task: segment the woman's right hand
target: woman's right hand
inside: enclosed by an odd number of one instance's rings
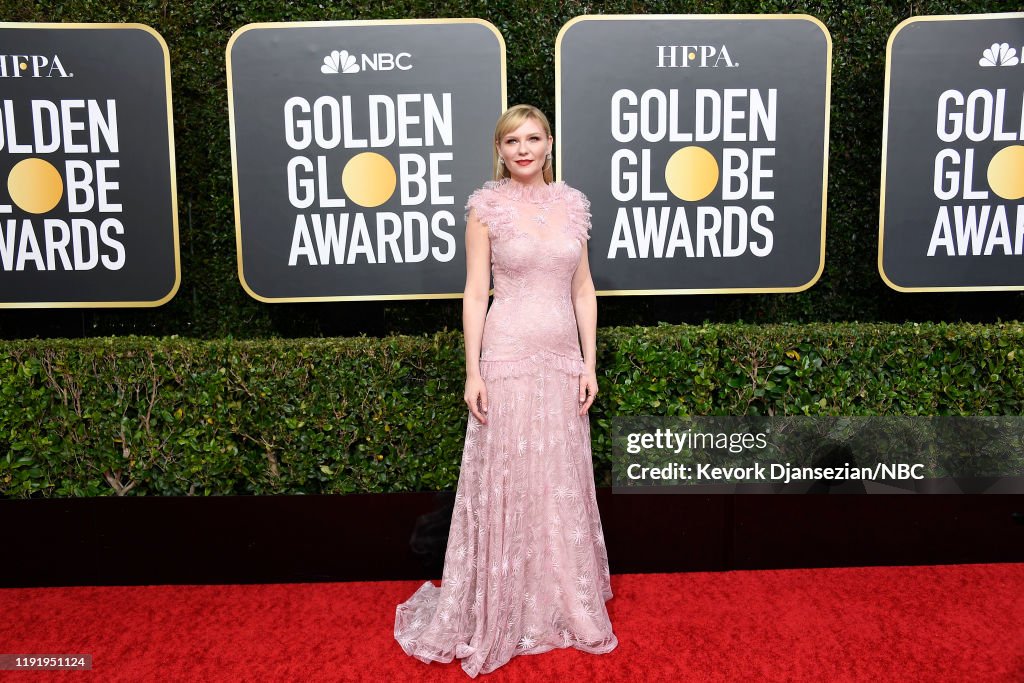
[[[472,414],[481,424],[486,424],[487,400],[487,393],[485,383],[479,375],[467,377],[464,399]]]

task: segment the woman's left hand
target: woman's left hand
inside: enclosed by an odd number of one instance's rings
[[[579,400],[580,406],[579,415],[581,416],[587,413],[593,402],[598,391],[598,387],[596,375],[595,371],[585,371],[579,378]]]

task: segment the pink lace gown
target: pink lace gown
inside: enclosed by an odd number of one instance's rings
[[[590,653],[607,653],[618,645],[604,603],[612,597],[606,549],[595,494],[588,415],[578,416],[579,377],[584,371],[570,286],[590,229],[589,203],[582,193],[560,182],[534,188],[506,180],[488,183],[470,197],[467,207],[489,228],[494,297],[485,321],[480,367],[488,395],[487,425],[469,417],[441,585],[426,582],[397,610],[394,635],[406,653],[423,661],[450,662],[456,656],[471,677],[494,670],[518,654],[539,654],[554,648],[574,647]]]

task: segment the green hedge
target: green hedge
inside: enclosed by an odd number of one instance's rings
[[[644,13],[805,13],[818,17],[829,29],[833,39],[833,76],[830,143],[826,269],[820,281],[807,292],[791,295],[758,295],[610,297],[602,302],[602,324],[618,325],[743,320],[754,322],[961,320],[980,322],[1022,318],[1024,296],[1016,293],[909,295],[888,291],[877,274],[876,256],[885,48],[890,31],[911,15],[996,12],[1011,9],[1003,0],[900,0],[690,0],[677,2],[626,0],[604,2],[487,0],[299,2],[292,0],[196,0],[190,3],[77,0],[55,3],[0,0],[0,15],[7,21],[48,22],[138,22],[150,25],[165,36],[171,55],[183,280],[178,294],[169,304],[156,310],[0,311],[0,337],[140,335],[179,335],[210,339],[232,334],[235,338],[325,336],[344,334],[431,333],[444,327],[460,329],[460,303],[451,300],[316,304],[262,304],[245,295],[237,279],[224,51],[231,33],[250,22],[445,17],[479,17],[490,21],[502,32],[507,44],[509,102],[533,102],[554,115],[554,41],[561,25],[581,14]]]
[[[250,341],[128,337],[0,343],[0,494],[10,497],[341,493],[455,489],[466,421],[463,402],[464,354],[459,333],[443,332],[431,336]],[[591,413],[595,469],[599,485],[610,483],[611,418],[638,415],[1024,415],[1024,324],[982,326],[949,324],[760,326],[720,325],[601,329],[598,364],[600,391]]]

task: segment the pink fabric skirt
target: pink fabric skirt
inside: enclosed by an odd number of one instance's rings
[[[516,361],[480,361],[488,396],[487,425],[481,424],[470,414],[440,589],[428,581],[397,609],[394,635],[406,653],[423,661],[449,662],[458,657],[469,676],[490,672],[520,654],[538,654],[554,648],[574,647],[590,653],[607,653],[618,645],[604,603],[612,597],[606,549],[595,494],[588,415],[578,416],[580,361],[538,356]]]

